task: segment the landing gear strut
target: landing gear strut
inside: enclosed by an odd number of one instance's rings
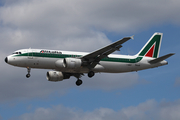
[[[79,73],[74,73],[73,76],[77,78],[76,85],[79,86],[84,82],[80,79],[78,79],[82,77],[80,76],[84,75]]]
[[[91,70],[88,74],[89,79],[90,78],[94,76],[96,74],[92,71]]]
[[[80,79],[78,78],[82,77],[80,76],[84,74],[74,74],[73,76],[77,78],[76,85],[79,86],[84,82]],[[94,76],[96,74],[92,71],[91,70],[88,74],[88,78],[89,76],[90,78]]]
[[[29,67],[27,67],[27,70],[28,74],[26,74],[26,76],[28,79],[31,75],[30,74],[31,68]]]

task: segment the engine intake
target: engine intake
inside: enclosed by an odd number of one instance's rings
[[[82,60],[77,58],[65,58],[63,61],[63,67],[68,68],[74,69],[79,68],[80,68],[82,64]]]

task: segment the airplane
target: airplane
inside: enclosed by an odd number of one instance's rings
[[[133,36],[129,37],[124,37],[124,38],[102,48],[90,53],[83,52],[65,51],[59,50],[37,49],[24,49],[18,50],[14,52],[10,55],[5,58],[5,62],[9,64],[14,66],[27,68],[27,73],[26,77],[29,78],[30,74],[31,68],[44,69],[52,69],[52,71],[48,71],[46,75],[47,80],[55,82],[59,81],[63,81],[64,79],[68,79],[72,76],[77,77],[76,85],[79,86],[83,83],[80,78],[85,74],[87,74],[89,78],[93,77],[97,73],[120,73],[137,71],[156,67],[161,66],[168,64],[168,62],[164,60],[175,54],[172,53],[159,57],[160,48],[162,39],[163,33],[157,33],[156,31],[140,51],[136,55],[130,56],[131,55],[110,54],[116,51],[120,51],[122,44],[133,38]]]

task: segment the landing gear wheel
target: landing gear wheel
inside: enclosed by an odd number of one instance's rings
[[[31,68],[29,67],[27,67],[27,72],[29,73],[25,76],[28,78],[32,75],[30,75]]]
[[[89,79],[90,78],[94,76],[96,74],[92,71],[91,70],[88,74]]]
[[[30,74],[27,74],[26,77],[29,78],[30,76]]]
[[[82,80],[78,79],[76,82],[76,85],[79,86],[83,83]]]

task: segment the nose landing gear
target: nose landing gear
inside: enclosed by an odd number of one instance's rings
[[[26,74],[26,76],[28,79],[31,75],[30,74],[31,68],[29,67],[27,67],[27,70],[28,74]]]

